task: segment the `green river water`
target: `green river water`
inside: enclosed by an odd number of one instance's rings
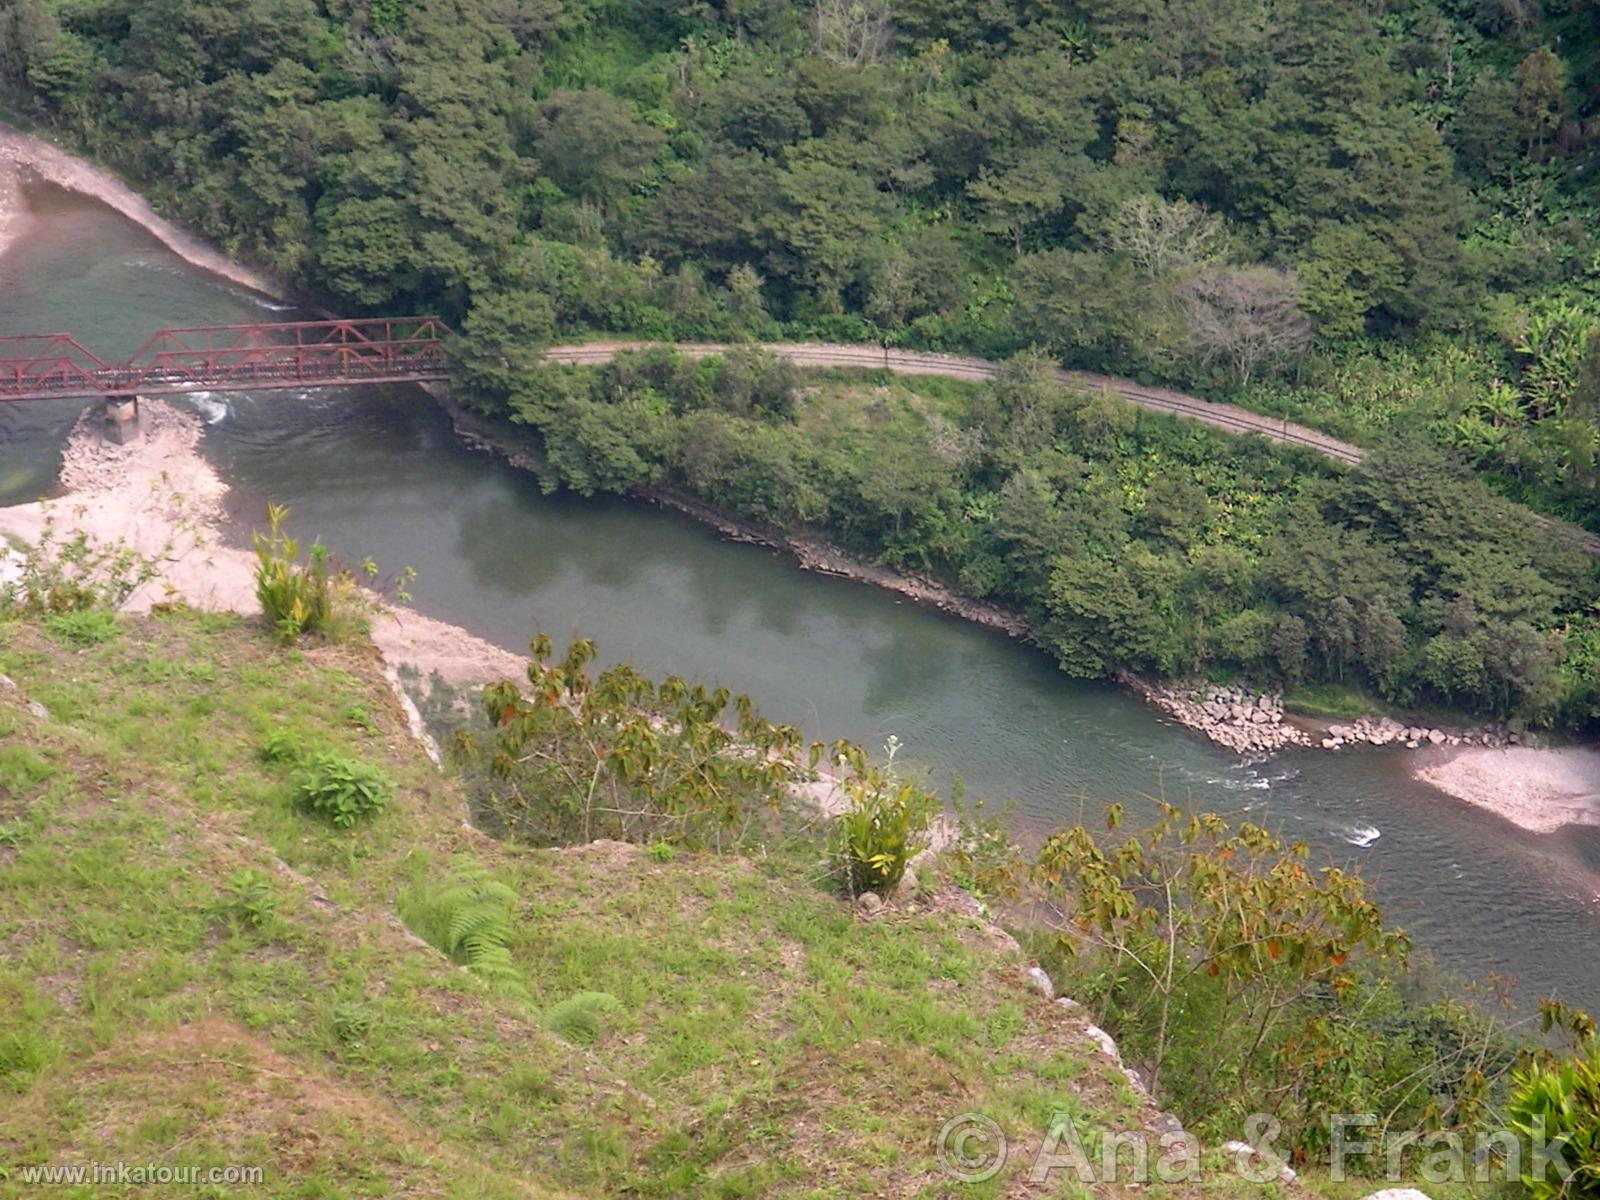
[[[797,723],[814,736],[845,736],[875,747],[891,732],[942,787],[959,774],[970,796],[1015,801],[1019,831],[1031,835],[1119,800],[1136,816],[1154,795],[1273,823],[1310,842],[1318,859],[1356,867],[1373,883],[1388,913],[1448,970],[1475,977],[1496,973],[1518,977],[1523,1001],[1552,990],[1575,1002],[1600,1005],[1600,829],[1534,836],[1410,781],[1402,752],[1288,753],[1266,764],[1246,766],[1115,689],[1072,681],[1027,646],[876,590],[804,572],[778,555],[721,540],[696,525],[640,506],[542,495],[531,479],[458,443],[445,417],[418,388],[398,387],[189,397],[208,424],[204,449],[234,489],[234,508],[257,513],[268,499],[293,506],[292,531],[319,536],[343,556],[417,568],[416,607],[516,650],[535,632],[596,637],[607,660],[628,659],[647,672],[689,674],[751,694],[767,715]],[[0,334],[69,331],[102,356],[125,355],[159,326],[269,319],[288,310],[188,267],[143,232],[96,203],[42,187],[29,193],[33,216],[0,260]],[[0,406],[0,504],[32,499],[54,487],[60,447],[83,404],[68,401]]]

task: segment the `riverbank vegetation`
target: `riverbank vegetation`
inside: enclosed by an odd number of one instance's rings
[[[514,367],[501,360],[467,359],[463,391],[484,410],[536,435],[545,484],[584,492],[676,490],[773,529],[820,534],[855,554],[934,576],[1023,612],[1040,643],[1072,674],[1244,677],[1278,687],[1358,683],[1396,705],[1439,704],[1580,727],[1600,717],[1600,574],[1591,558],[1425,443],[1376,453],[1350,473],[1315,455],[1142,412],[1113,397],[1078,394],[1053,380],[1042,358],[1021,356],[991,386],[802,372],[753,348],[696,361],[662,350],[623,356],[604,368]]]
[[[587,840],[576,826],[529,825],[535,839],[488,837],[461,821],[472,779],[438,771],[422,753],[364,641],[296,649],[258,623],[171,607],[150,617],[109,616],[110,635],[84,645],[16,611],[1,619],[0,814],[0,1092],[0,1141],[13,1181],[32,1165],[123,1158],[167,1164],[261,1166],[263,1195],[639,1196],[854,1195],[870,1190],[970,1194],[943,1174],[935,1149],[941,1124],[966,1111],[997,1122],[1014,1154],[989,1194],[1019,1186],[1059,1114],[1069,1115],[1090,1156],[1115,1132],[1160,1129],[1157,1113],[1096,1046],[1085,1017],[1047,1000],[1025,975],[1026,962],[945,879],[962,865],[927,859],[883,907],[852,904],[829,863],[825,823],[773,819],[766,768],[734,753],[721,790],[684,801],[703,823],[743,808],[721,850],[672,819],[623,830],[637,841]],[[1367,971],[1402,954],[1353,880],[1304,868],[1256,830],[1220,831],[1203,818],[1216,845],[1196,843],[1183,877],[1181,959],[1159,1056],[1145,1039],[1157,996],[1100,950],[1148,953],[1161,941],[1136,861],[1066,832],[1033,865],[1012,857],[1008,878],[1073,904],[1052,970],[1121,1035],[1139,1065],[1214,1148],[1254,1095],[1194,1069],[1206,1047],[1250,1052],[1235,1066],[1301,1073],[1276,1149],[1296,1152],[1308,1194],[1358,1194],[1321,1180],[1319,1124],[1299,1104],[1394,1104],[1395,1119],[1462,1131],[1507,1097],[1505,1068],[1519,1052],[1467,1010],[1374,1001]],[[567,814],[586,787],[545,767],[566,759],[561,730],[504,717],[504,685],[489,691],[469,737],[489,747],[519,724],[519,760],[505,766],[527,808]],[[1257,1046],[1217,1014],[1232,987],[1270,979],[1299,1006]],[[328,763],[380,782],[384,801],[347,823],[306,802],[306,782]],[[1528,1057],[1525,1108],[1562,1101],[1561,1065]],[[1361,1071],[1317,1071],[1315,1045],[1289,1032],[1361,1045]],[[656,774],[704,767],[703,746],[654,741]],[[1210,1150],[1197,1178],[1158,1193],[1175,1198],[1212,1194],[1230,1159]],[[1237,912],[1265,922],[1243,950],[1213,941]],[[589,683],[625,706],[617,676]],[[617,758],[645,746],[623,727]]]
[[[656,337],[812,336],[1008,355],[1033,344],[1071,364],[1134,373],[1296,416],[1376,447],[1413,435],[1476,467],[1510,494],[1596,525],[1600,378],[1593,172],[1599,135],[1600,27],[1594,0],[1410,0],[1381,6],[1298,0],[1171,6],[1146,0],[1101,4],[931,3],[926,0],[706,5],[608,0],[400,0],[331,4],[258,0],[17,0],[0,17],[0,97],[140,183],[162,208],[239,254],[346,309],[438,309],[476,334],[511,335],[526,354],[549,336],[603,329]]]

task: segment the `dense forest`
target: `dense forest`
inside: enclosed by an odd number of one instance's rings
[[[1593,0],[812,0],[17,0],[0,13],[0,85],[8,107],[125,172],[163,208],[240,255],[349,310],[437,309],[462,325],[480,402],[538,428],[563,466],[551,478],[588,490],[666,480],[768,520],[822,524],[851,546],[952,575],[970,591],[1016,601],[1047,621],[1049,643],[1069,669],[1238,670],[1297,678],[1364,677],[1400,700],[1436,698],[1539,717],[1593,718],[1600,633],[1593,570],[1506,516],[1487,488],[1600,529],[1600,203],[1588,178],[1600,155],[1600,4]],[[946,454],[927,454],[929,431],[888,422],[852,452],[862,487],[834,470],[842,437],[735,383],[681,399],[676,366],[586,381],[537,367],[541,343],[598,329],[659,338],[812,336],[1009,356],[1037,349],[1068,365],[1123,371],[1306,421],[1380,450],[1371,468],[1342,481],[1318,465],[1006,385],[951,420]],[[936,472],[900,512],[864,493]],[[772,501],[730,493],[739,471],[765,477]]]

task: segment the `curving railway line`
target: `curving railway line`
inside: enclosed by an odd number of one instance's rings
[[[1107,391],[1142,408],[1197,421],[1237,435],[1258,435],[1273,442],[1305,448],[1347,465],[1359,465],[1363,453],[1358,447],[1303,426],[1224,403],[1214,403],[1167,389],[1146,386],[1125,378],[1057,368],[1053,374],[1062,383],[1076,387]],[[994,379],[1002,369],[1001,364],[975,357],[844,344],[814,343],[761,343],[761,348],[802,367],[850,367],[885,370],[900,375],[929,375],[978,381]],[[574,365],[601,365],[620,353],[645,349],[658,343],[639,341],[603,341],[552,346],[545,352],[547,360]],[[1600,558],[1600,537],[1549,518],[1533,515],[1533,521],[1556,537],[1582,545],[1591,554]],[[692,358],[725,353],[733,345],[720,343],[675,343],[676,351]]]
[[[1108,391],[1140,407],[1199,421],[1235,434],[1257,434],[1275,442],[1304,447],[1350,465],[1361,462],[1361,449],[1305,427],[1222,403],[1214,403],[1169,390],[1143,386],[1131,380],[1085,372],[1056,369],[1055,378],[1068,385]],[[763,343],[761,348],[805,367],[853,367],[884,370],[902,375],[929,375],[980,381],[994,379],[1003,370],[1001,364],[974,357],[843,344],[807,343]],[[617,353],[648,348],[649,342],[597,342],[550,347],[545,358],[567,364],[594,365],[607,362]],[[690,358],[723,353],[732,347],[728,344],[678,343],[676,349]]]

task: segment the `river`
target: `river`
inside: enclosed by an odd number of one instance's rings
[[[1395,921],[1448,970],[1476,978],[1492,973],[1517,977],[1524,1002],[1550,991],[1583,1005],[1600,1003],[1600,829],[1532,835],[1409,779],[1401,750],[1284,754],[1266,765],[1246,766],[1116,689],[1068,680],[1040,654],[1010,639],[867,587],[805,572],[773,553],[723,541],[681,518],[616,501],[544,496],[529,477],[460,445],[439,409],[416,387],[373,388],[190,397],[209,425],[204,449],[232,486],[237,509],[257,513],[268,499],[292,506],[292,531],[319,536],[349,561],[369,554],[388,567],[416,567],[415,606],[515,650],[536,631],[598,638],[606,660],[629,659],[646,672],[694,675],[750,694],[769,717],[796,722],[814,737],[845,736],[874,747],[892,733],[942,789],[959,775],[970,797],[1014,801],[1018,830],[1032,836],[1084,813],[1097,822],[1105,801],[1122,801],[1136,817],[1155,796],[1263,821],[1310,842],[1317,860],[1359,868]],[[101,356],[126,355],[158,327],[267,319],[290,310],[191,268],[141,230],[96,202],[42,186],[29,191],[30,219],[0,261],[0,334],[68,331]],[[61,443],[83,405],[67,401],[0,406],[0,504],[35,498],[53,485]]]

